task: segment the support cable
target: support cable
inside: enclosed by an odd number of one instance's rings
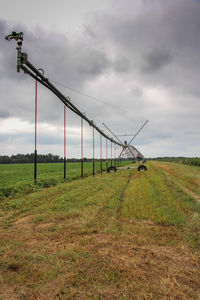
[[[38,82],[39,82],[52,91],[64,104],[68,106],[68,108],[85,120],[85,121],[89,123],[89,125],[93,127],[103,136],[108,139],[112,142],[114,142],[120,145],[122,145],[122,144],[115,141],[107,135],[100,129],[95,125],[93,121],[88,119],[85,114],[80,111],[76,106],[72,104],[69,97],[64,96],[54,85],[49,82],[48,78],[44,77],[28,60],[24,63],[32,70],[32,72],[28,69],[22,65],[20,68],[24,70],[24,72],[28,74],[32,77],[36,79],[38,75]]]
[[[45,82],[44,82],[34,74],[27,69],[26,67],[22,66],[21,69],[24,70],[25,73],[29,74],[32,78],[37,79],[38,83],[39,82],[54,93],[67,107],[75,113],[77,114],[76,110],[69,106],[68,103],[66,103],[64,99],[60,97],[61,96],[51,89]]]
[[[123,144],[122,140],[121,142],[120,139],[106,126],[102,121],[102,125],[109,130],[110,133],[118,140],[120,144]]]
[[[38,76],[38,81],[42,84],[48,88],[66,105],[75,113],[88,122],[90,126],[92,126],[103,136],[111,141],[113,141],[113,139],[108,136],[100,129],[95,125],[93,121],[88,119],[76,106],[72,104],[69,97],[65,97],[49,80],[49,79],[39,72],[38,69],[33,66],[28,60],[28,55],[25,53],[21,53],[23,38],[23,32],[18,32],[13,31],[13,32],[5,37],[6,40],[10,41],[14,39],[17,43],[17,72],[19,72],[21,68],[22,69],[28,74],[34,78],[36,79]],[[28,69],[23,65],[25,65],[30,69]]]
[[[67,107],[81,118],[81,177],[83,177],[83,120],[85,120],[89,125],[93,127],[93,164],[94,162],[94,128],[100,133],[100,160],[102,164],[102,135],[106,140],[106,166],[108,169],[108,164],[107,141],[109,140],[111,143],[111,166],[112,164],[112,143],[115,143],[115,161],[116,159],[116,145],[122,147],[122,151],[119,156],[119,159],[124,149],[124,145],[116,135],[104,124],[103,124],[110,132],[116,139],[116,140],[110,137],[106,134],[91,120],[82,112],[71,102],[69,97],[67,97],[61,92],[51,83],[49,79],[44,76],[32,63],[28,61],[28,55],[21,52],[23,39],[23,32],[18,33],[13,31],[13,32],[5,37],[6,40],[11,41],[12,39],[16,40],[17,44],[17,72],[19,72],[21,68],[25,73],[29,75],[36,80],[35,118],[35,154],[36,152],[35,158],[37,155],[37,135],[36,137],[37,131],[37,82],[38,82],[47,88],[59,98],[64,104],[64,149],[64,179],[66,176],[66,116],[66,107]],[[129,145],[146,124],[148,121],[144,124],[131,140],[128,145]],[[88,98],[90,96],[85,94]],[[93,174],[94,172],[94,166],[93,168]],[[94,97],[91,98],[95,99]]]
[[[57,82],[57,81],[52,80],[50,81],[65,88],[71,90],[76,93],[89,98],[93,100],[104,104],[104,105],[112,107],[126,113],[128,113],[128,112],[121,108],[117,106],[106,102],[96,97],[94,97],[84,92],[80,91],[76,89],[66,85],[62,83]]]

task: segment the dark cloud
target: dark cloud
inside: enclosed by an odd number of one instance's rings
[[[24,33],[23,51],[27,53],[29,61],[38,68],[43,68],[45,72],[45,76],[49,78],[73,87],[76,89],[82,89],[85,83],[104,73],[110,66],[110,62],[105,51],[89,45],[86,40],[80,37],[70,42],[65,35],[55,32],[48,32],[39,26],[33,31],[28,30],[25,26],[15,24],[14,28],[20,28]],[[3,37],[0,40],[0,58],[1,66],[0,71],[1,81],[0,90],[2,97],[0,105],[1,110],[9,109],[10,116],[15,116],[32,121],[34,116],[33,110],[34,104],[35,82],[29,76],[22,74],[24,72],[16,73],[16,41],[7,42]],[[43,99],[39,102],[41,115],[40,113],[41,120],[55,122],[60,118],[61,109],[62,105],[58,99],[50,92],[38,84],[38,96]],[[10,28],[6,22],[1,21],[1,31],[10,33]],[[81,97],[76,95],[65,89],[63,93],[67,96],[73,95],[75,102]]]
[[[96,37],[96,36],[94,32],[91,27],[92,26],[87,25],[83,25],[85,32],[90,38],[95,39]]]
[[[97,13],[94,18],[93,23],[94,23],[93,30],[96,30],[96,34],[102,41],[102,43],[110,45],[116,56],[122,55],[129,58],[131,67],[127,71],[141,80],[145,80],[145,85],[160,84],[179,92],[187,92],[190,94],[192,90],[196,90],[196,78],[198,78],[198,69],[200,66],[200,61],[197,56],[200,50],[200,38],[199,34],[200,24],[199,18],[200,10],[200,4],[194,0],[189,1],[185,0],[170,1],[163,1],[159,0],[153,1],[133,1],[127,0],[125,1],[115,1],[111,12],[104,14]],[[157,73],[152,76],[151,71]],[[142,74],[139,73],[142,68]],[[169,67],[166,70],[165,66]]]
[[[87,76],[87,75],[91,76],[95,76],[100,75],[104,72],[106,72],[106,69],[109,67],[110,63],[108,59],[105,54],[100,51],[96,50],[91,51],[89,47],[88,48],[82,49],[81,52],[79,59],[79,63],[77,66],[77,70],[78,74],[83,74],[83,76]]]
[[[158,71],[166,66],[170,63],[172,62],[172,57],[169,52],[170,51],[162,50],[154,50],[144,56],[144,64],[142,70],[145,73],[153,73]]]
[[[200,92],[199,77],[200,61],[199,57],[200,49],[200,2],[193,0],[151,0],[123,0],[114,0],[112,8],[101,12],[93,12],[86,16],[88,21],[84,23],[82,32],[70,36],[40,27],[31,30],[20,24],[9,24],[4,21],[0,20],[0,32],[9,32],[14,29],[24,31],[24,42],[23,51],[28,52],[29,60],[38,68],[44,68],[46,77],[94,96],[104,101],[107,105],[75,93],[71,90],[58,86],[66,96],[70,96],[72,101],[76,105],[101,127],[103,120],[116,133],[136,132],[146,119],[150,120],[149,125],[136,140],[144,149],[153,155],[159,155],[159,150],[164,156],[168,151],[176,153],[184,148],[185,153],[191,149],[192,153],[196,153],[199,148],[199,103]],[[1,98],[0,105],[1,117],[14,116],[33,123],[34,119],[34,105],[35,81],[21,72],[16,74],[16,56],[15,41],[8,42],[0,38],[0,73],[1,79],[0,90]],[[38,120],[61,127],[63,123],[63,104],[49,91],[38,85]],[[80,126],[80,119],[68,111],[68,121],[71,126]]]
[[[118,56],[118,58],[117,56],[115,61],[114,59],[113,66],[116,72],[122,73],[126,73],[130,71],[131,67],[131,62],[128,58],[121,55]]]

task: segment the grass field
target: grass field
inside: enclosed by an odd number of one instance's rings
[[[148,172],[138,172],[134,170],[122,170],[115,173],[91,176],[64,183],[48,188],[41,189],[36,192],[23,196],[4,198],[0,202],[0,299],[47,300],[84,299],[177,299],[185,300],[192,299],[200,299],[200,167],[160,162],[147,162]]]
[[[16,194],[27,194],[31,192],[35,191],[42,187],[48,187],[63,182],[64,172],[64,168],[63,163],[39,163],[37,166],[37,180],[38,184],[34,186],[34,164],[0,164],[0,199],[5,196],[8,196]],[[67,163],[67,180],[71,180],[79,178],[81,175],[81,163]],[[92,175],[93,170],[93,166],[92,162],[84,162],[84,176]],[[96,161],[95,164],[95,173],[100,173],[100,162]],[[106,162],[102,162],[102,168],[105,172],[106,168]],[[127,161],[122,161],[121,165],[127,164]],[[108,161],[108,166],[110,166],[112,162]]]
[[[176,163],[180,163],[188,165],[200,166],[200,158],[198,157],[188,158],[190,157],[164,157],[166,158],[162,158],[156,159],[160,161],[172,162]]]

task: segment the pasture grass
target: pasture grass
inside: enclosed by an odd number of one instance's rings
[[[4,198],[0,203],[0,299],[28,299],[32,300],[75,299],[197,299],[200,295],[200,271],[199,267],[200,251],[199,237],[200,229],[200,224],[199,220],[200,206],[197,200],[180,186],[178,178],[176,182],[175,170],[170,176],[171,167],[164,163],[148,163],[148,171],[140,173],[134,170],[122,170],[115,173],[92,176],[46,188],[37,191],[20,197]],[[196,174],[191,167],[187,165],[188,173],[196,179]]]

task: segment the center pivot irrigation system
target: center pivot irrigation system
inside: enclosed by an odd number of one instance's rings
[[[134,134],[129,142],[125,141],[121,152],[119,155],[119,158],[125,158],[123,159],[133,160],[132,164],[133,163],[138,162],[142,160],[143,160],[143,163],[145,163],[144,157],[136,148],[131,145],[130,145],[139,133],[144,127],[147,124],[148,120],[147,120],[138,131],[136,134]],[[112,165],[106,170],[111,173],[113,172],[116,172],[117,170],[126,169],[138,169],[138,171],[146,171],[147,169],[147,167],[143,164],[142,166],[141,164],[137,167],[120,167],[116,168],[116,166],[112,166]],[[101,124],[103,124],[105,128],[107,128],[112,135],[121,143],[122,143],[118,137],[103,123]],[[125,134],[121,136],[130,136]]]
[[[121,142],[117,136],[111,132],[111,131],[104,123],[104,125],[112,134],[116,138],[113,138],[104,133],[99,127],[82,112],[71,102],[69,97],[67,97],[61,92],[51,83],[49,79],[45,77],[43,69],[38,69],[29,62],[27,54],[22,52],[23,32],[13,32],[4,38],[9,41],[14,40],[17,42],[17,72],[20,72],[20,69],[24,71],[24,73],[29,75],[34,78],[36,83],[35,96],[35,151],[34,174],[34,182],[37,183],[37,82],[38,82],[47,88],[52,92],[63,102],[64,106],[64,179],[66,179],[66,107],[68,108],[76,114],[81,117],[81,177],[83,177],[83,119],[93,128],[93,175],[95,175],[95,168],[94,145],[94,130],[100,133],[100,170],[102,174],[102,137],[104,137],[106,141],[106,167],[108,172],[115,172],[119,167],[119,160],[122,158],[140,160],[144,159],[144,156],[134,147],[130,145],[130,144],[136,136],[146,124],[148,120],[133,137],[129,143],[125,142],[126,143]],[[110,140],[111,154],[111,165],[112,166],[108,167],[107,143]],[[115,166],[112,165],[112,144],[115,148]],[[147,169],[145,165],[141,165],[137,168],[139,171],[143,171]],[[116,147],[119,147],[120,151],[118,156],[116,156]],[[116,168],[116,161],[118,157],[118,168]]]

